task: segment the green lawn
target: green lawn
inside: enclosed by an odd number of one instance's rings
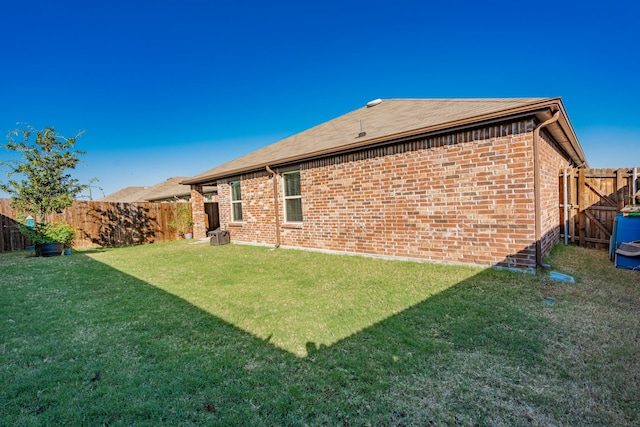
[[[636,425],[640,423],[640,273],[614,269],[605,252],[559,246],[547,260],[556,270],[576,276],[577,284],[555,283],[544,277],[502,271],[331,255],[299,251],[232,245],[214,247],[181,242],[127,248],[76,252],[68,257],[36,258],[23,253],[0,254],[0,425],[430,425]]]

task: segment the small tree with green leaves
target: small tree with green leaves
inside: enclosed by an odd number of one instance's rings
[[[56,133],[54,127],[48,127],[42,130],[37,130],[28,124],[22,129],[14,129],[7,134],[8,142],[3,145],[7,150],[21,155],[21,159],[2,162],[0,165],[10,168],[7,175],[9,179],[7,183],[0,183],[0,190],[10,194],[12,199],[12,207],[22,214],[31,215],[38,221],[43,221],[46,215],[56,212],[60,212],[71,205],[78,194],[88,189],[89,185],[81,184],[67,172],[73,170],[80,161],[80,156],[87,153],[74,149],[77,138],[81,136],[83,131],[71,138],[66,138]]]

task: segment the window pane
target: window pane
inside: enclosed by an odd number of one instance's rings
[[[230,182],[231,188],[231,192],[232,200],[236,201],[237,200],[241,200],[241,191],[240,182],[232,182],[231,184]]]
[[[242,204],[240,203],[232,203],[232,209],[233,221],[242,221]]]
[[[283,174],[284,182],[284,186],[285,196],[297,196],[301,194],[300,189],[300,171],[295,172]]]
[[[299,197],[295,199],[289,199],[285,200],[286,208],[286,222],[303,222],[302,209],[302,201]]]

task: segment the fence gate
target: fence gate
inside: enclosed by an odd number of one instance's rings
[[[562,236],[567,235],[568,241],[586,247],[592,247],[600,249],[608,249],[616,215],[623,207],[631,202],[631,197],[638,192],[638,168],[630,169],[587,169],[582,168],[563,171],[560,175],[560,211]]]

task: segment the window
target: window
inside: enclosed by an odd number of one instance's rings
[[[240,180],[235,182],[230,182],[231,197],[232,219],[233,222],[240,222],[243,220],[242,213],[242,206],[241,189]]]
[[[300,184],[300,171],[293,171],[291,172],[282,173],[283,178],[284,190],[285,218],[285,222],[303,222],[301,193]]]

